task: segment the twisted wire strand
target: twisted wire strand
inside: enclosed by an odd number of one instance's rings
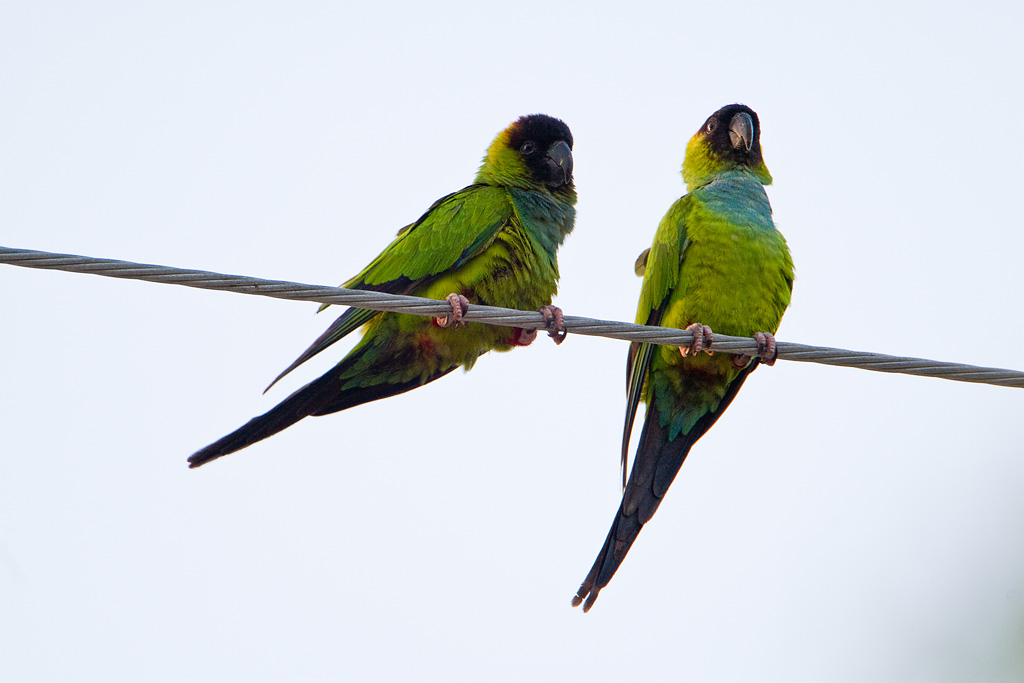
[[[285,299],[344,305],[373,310],[444,318],[452,309],[447,302],[408,296],[264,279],[116,260],[12,248],[0,246],[0,263],[31,268],[58,270],[240,293]],[[779,341],[777,345],[778,359],[807,362],[1002,386],[1024,388],[1024,372],[923,359],[815,346]],[[684,330],[647,326],[566,315],[564,321],[566,330],[575,334],[685,347],[692,342],[692,334]],[[531,329],[546,328],[545,321],[541,313],[478,305],[472,305],[464,317],[466,321]],[[734,337],[715,333],[713,350],[727,353],[757,355],[757,344],[752,338]]]

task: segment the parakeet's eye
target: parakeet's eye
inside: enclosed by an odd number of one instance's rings
[[[713,132],[717,126],[717,120],[713,118],[709,119],[706,125],[706,130],[709,134]]]
[[[531,154],[536,150],[536,146],[534,142],[530,140],[528,140],[521,145],[520,150],[521,154]]]

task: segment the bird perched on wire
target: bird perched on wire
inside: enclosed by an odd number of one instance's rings
[[[775,363],[775,332],[790,301],[794,271],[787,243],[775,227],[764,186],[773,182],[761,154],[759,120],[753,109],[735,103],[713,113],[688,143],[682,173],[688,193],[674,203],[660,223],[651,247],[638,258],[635,270],[644,277],[636,323],[688,329],[695,337],[689,348],[632,343],[628,357],[626,415],[622,446],[624,497],[597,560],[571,602],[588,611],[621,564],[644,524],[652,518],[693,444],[714,424],[731,402],[748,376],[761,363]],[[712,354],[713,330],[726,335],[755,337],[759,350],[758,357]],[[625,479],[628,448],[638,402],[646,402],[646,416],[628,483]]]
[[[533,342],[537,330],[479,325],[467,329],[462,319],[471,304],[481,304],[525,310],[539,309],[548,322],[549,333],[559,344],[565,335],[561,310],[550,305],[559,276],[555,252],[574,227],[576,195],[573,179],[572,135],[568,127],[559,120],[542,114],[520,117],[497,136],[487,151],[474,183],[435,202],[417,221],[401,229],[393,242],[343,287],[448,300],[452,310],[444,319],[349,308],[274,382],[353,331],[365,325],[363,338],[338,364],[267,412],[188,458],[193,468],[263,440],[308,416],[325,415],[414,389],[444,376],[458,367],[471,368],[479,356],[491,350],[504,351]]]

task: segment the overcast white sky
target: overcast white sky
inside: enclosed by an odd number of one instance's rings
[[[722,421],[695,447],[667,499],[589,615],[568,606],[599,549],[617,505],[625,343],[578,337],[481,359],[476,368],[400,397],[299,424],[274,438],[194,472],[186,469],[186,456],[271,406],[338,360],[347,346],[324,354],[263,397],[260,392],[330,321],[311,305],[0,265],[0,360],[0,679],[7,681],[628,680],[671,681],[1018,681],[1024,678],[1024,391],[784,362],[755,373]],[[564,119],[574,131],[579,220],[561,252],[562,287],[557,302],[570,314],[631,321],[640,284],[631,267],[683,185],[678,173],[687,139],[720,105],[741,100],[759,112],[776,221],[791,245],[799,278],[779,339],[1022,369],[1022,118],[1020,4],[745,3],[464,3],[103,3],[0,4],[0,244],[326,284],[348,279],[438,197],[471,182],[484,149],[518,115],[541,111]]]

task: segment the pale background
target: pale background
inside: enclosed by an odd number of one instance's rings
[[[0,265],[0,681],[308,681],[327,680],[545,681],[1018,681],[1024,678],[1024,391],[785,362],[757,372],[720,423],[696,446],[665,502],[592,612],[585,616],[568,604],[599,549],[618,503],[625,343],[580,337],[482,358],[475,369],[400,397],[296,425],[276,437],[195,472],[184,458],[272,405],[341,357],[333,348],[265,397],[260,392],[331,320],[306,304]],[[520,114],[542,112],[564,118],[575,134],[578,225],[562,249],[560,305],[570,314],[632,321],[640,284],[631,267],[683,185],[678,173],[687,139],[715,108],[739,100],[759,111],[776,221],[791,245],[799,279],[779,339],[1023,369],[1021,302],[1024,16],[1020,3],[806,3],[461,3],[103,3],[2,3],[0,13],[0,244],[325,284],[348,279],[438,197],[469,183],[492,136]]]

